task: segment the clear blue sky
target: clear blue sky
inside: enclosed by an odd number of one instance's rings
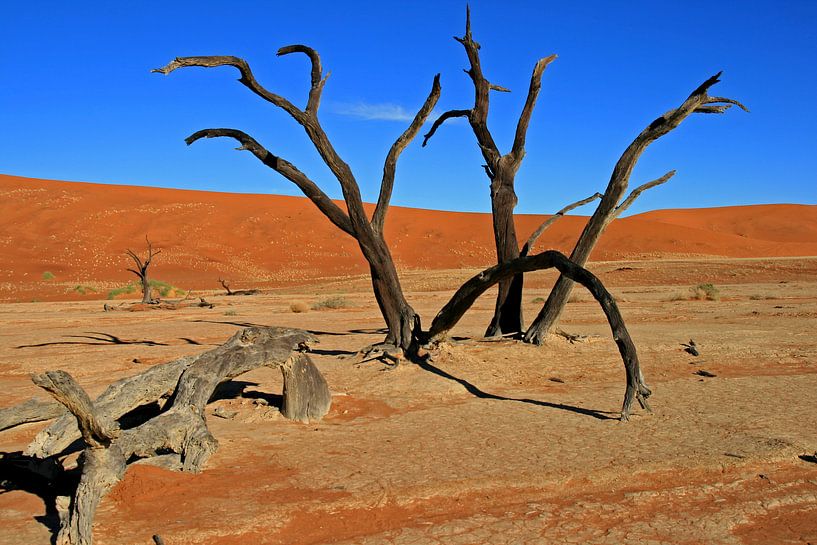
[[[320,118],[339,152],[353,168],[366,200],[376,200],[384,155],[428,93],[435,72],[443,75],[439,110],[471,107],[473,96],[462,46],[451,38],[464,30],[465,1],[409,2],[344,1],[284,2],[32,2],[6,2],[0,22],[0,172],[31,177],[238,192],[297,194],[294,187],[229,141],[207,140],[187,148],[182,139],[202,127],[232,127],[247,131],[277,154],[291,161],[337,198],[340,190],[296,123],[237,83],[235,69],[185,69],[166,77],[149,71],[180,55],[235,55],[247,58],[263,85],[303,106],[308,88],[309,67],[305,56],[275,57],[277,47],[298,42],[317,48],[331,74],[324,92]],[[723,2],[611,1],[568,2],[564,1],[471,1],[473,35],[482,45],[483,68],[490,81],[513,89],[511,94],[492,93],[490,127],[503,152],[508,150],[535,60],[554,53],[560,56],[547,70],[527,141],[527,156],[516,180],[520,213],[548,213],[605,187],[613,165],[626,146],[653,118],[676,106],[706,78],[723,69],[723,80],[711,92],[741,100],[752,110],[750,114],[734,109],[721,116],[695,115],[646,151],[630,183],[636,186],[674,168],[679,172],[672,181],[643,195],[632,210],[782,202],[817,204],[817,3],[812,0]],[[489,212],[488,184],[471,130],[462,121],[445,125],[424,149],[416,140],[400,160],[393,205]]]

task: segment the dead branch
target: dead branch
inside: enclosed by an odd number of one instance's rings
[[[555,267],[562,274],[586,287],[602,307],[625,366],[627,382],[621,414],[621,420],[628,420],[633,399],[637,399],[643,408],[649,409],[646,399],[652,393],[644,382],[635,346],[629,334],[613,297],[596,277],[586,269],[571,262],[562,253],[551,250],[533,256],[523,257],[486,269],[463,284],[435,317],[428,332],[428,341],[432,343],[443,339],[473,304],[480,295],[503,279],[508,278],[520,273],[542,270]]]
[[[653,180],[642,185],[633,190],[616,208],[613,215],[613,219],[618,218],[640,195],[640,194],[649,189],[662,184],[666,182],[676,174],[676,170],[672,170],[657,179]]]
[[[378,232],[382,234],[386,215],[390,201],[395,179],[397,160],[402,152],[416,136],[428,117],[439,99],[441,91],[439,73],[434,78],[432,88],[429,95],[409,126],[394,143],[388,153],[384,165],[379,197],[371,221],[372,227]]]
[[[695,113],[723,113],[734,104],[746,111],[746,107],[736,100],[719,97],[710,97],[707,93],[710,87],[719,82],[721,71],[698,86],[680,106],[667,112],[648,125],[632,142],[623,153],[614,168],[600,203],[585,227],[569,259],[578,265],[583,266],[608,224],[641,193],[637,189],[632,199],[627,199],[625,207],[618,210],[619,204],[628,186],[631,174],[640,157],[650,144],[678,127],[686,118]],[[528,342],[541,344],[560,316],[572,289],[572,282],[562,274],[558,280],[538,316],[525,333],[524,339]],[[716,106],[717,108],[706,108],[699,110],[705,106]]]
[[[520,253],[521,256],[527,256],[535,243],[544,232],[548,228],[559,219],[569,212],[576,208],[580,207],[596,199],[599,199],[603,196],[597,192],[591,196],[568,205],[563,208],[542,223],[529,237]]]

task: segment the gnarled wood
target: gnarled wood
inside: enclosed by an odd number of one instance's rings
[[[219,282],[226,291],[226,295],[231,296],[244,296],[255,295],[259,293],[259,289],[239,290],[234,291],[230,289],[228,281],[223,279],[219,278]]]
[[[65,414],[66,410],[63,405],[53,400],[48,401],[44,401],[33,398],[15,406],[0,409],[0,431],[27,423],[38,422],[52,419]]]
[[[277,54],[282,55],[298,52],[306,54],[311,60],[311,86],[306,109],[301,110],[284,98],[269,91],[257,82],[246,60],[230,56],[194,57],[180,57],[153,72],[168,74],[179,68],[233,66],[241,73],[240,82],[260,97],[281,108],[303,127],[308,137],[324,162],[339,182],[346,206],[345,212],[339,207],[310,179],[292,164],[273,154],[243,131],[225,128],[204,129],[189,136],[186,141],[189,145],[202,138],[227,137],[237,140],[241,145],[240,150],[248,150],[266,165],[294,183],[333,224],[357,240],[362,254],[370,265],[374,292],[388,329],[387,342],[393,342],[405,350],[411,348],[413,341],[412,333],[418,320],[415,312],[405,299],[393,260],[383,236],[382,230],[392,191],[397,160],[400,154],[415,136],[436,104],[440,93],[439,77],[435,77],[431,92],[406,131],[398,138],[387,155],[379,199],[372,219],[367,218],[358,184],[349,166],[339,156],[318,120],[317,111],[325,81],[319,55],[314,49],[301,45],[293,45],[280,48]]]
[[[238,332],[223,345],[196,357],[171,362],[151,375],[123,381],[100,397],[100,405],[96,407],[71,376],[62,371],[51,371],[33,377],[34,382],[48,391],[69,410],[79,424],[86,447],[80,459],[82,470],[80,482],[57,538],[57,543],[68,545],[91,545],[93,521],[100,500],[124,474],[129,461],[174,453],[177,457],[177,467],[184,471],[199,472],[219,444],[207,428],[204,409],[219,384],[260,366],[281,366],[290,393],[284,392],[285,401],[301,419],[320,419],[328,410],[331,398],[325,382],[317,369],[306,357],[298,353],[317,339],[306,331],[284,328],[252,327]],[[124,406],[132,405],[135,398],[154,397],[157,390],[163,390],[169,377],[173,377],[178,370],[180,376],[172,389],[172,403],[162,413],[131,429],[119,430],[111,418],[111,413],[121,411],[124,403],[116,397],[126,398]],[[48,451],[40,446],[28,448],[48,456]],[[153,388],[151,396],[143,392],[145,386]],[[65,439],[61,437],[54,443],[64,444]],[[119,410],[113,411],[111,406],[117,402]]]
[[[517,274],[555,267],[562,274],[586,287],[602,307],[625,366],[627,382],[620,420],[628,420],[633,399],[637,399],[643,408],[649,408],[646,398],[652,393],[644,382],[635,346],[629,334],[614,299],[599,280],[591,273],[582,267],[573,263],[562,254],[556,251],[547,251],[533,256],[523,257],[486,269],[463,284],[437,315],[431,325],[428,335],[429,342],[433,343],[443,339],[481,294],[503,279]]]
[[[607,226],[623,208],[616,212],[621,200],[628,186],[631,174],[641,155],[651,143],[678,127],[682,121],[694,113],[723,113],[734,104],[747,111],[745,106],[734,100],[721,97],[711,97],[706,93],[710,87],[719,81],[720,72],[700,85],[678,108],[668,111],[648,125],[633,141],[624,152],[615,166],[601,201],[582,232],[569,260],[583,267],[596,244]],[[571,292],[573,284],[569,278],[561,275],[539,314],[526,332],[524,338],[528,342],[541,344],[560,316]],[[637,188],[632,199],[627,199],[624,209],[638,196],[639,191]],[[675,171],[658,180],[666,181]]]

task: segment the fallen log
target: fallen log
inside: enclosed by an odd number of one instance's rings
[[[237,376],[262,366],[282,368],[284,380],[284,415],[295,420],[307,421],[319,419],[329,411],[331,395],[324,379],[304,350],[316,338],[303,330],[272,327],[251,327],[238,332],[223,345],[197,356],[182,358],[112,385],[94,403],[74,379],[65,371],[51,371],[33,376],[34,383],[46,390],[71,412],[75,426],[71,427],[60,419],[37,437],[28,450],[40,457],[53,456],[80,436],[85,447],[79,461],[82,469],[79,485],[68,507],[63,514],[56,542],[61,545],[91,545],[94,516],[100,500],[123,477],[129,463],[158,456],[164,463],[184,471],[199,472],[219,444],[208,428],[204,409],[219,385]],[[171,394],[161,413],[130,429],[121,429],[116,420],[146,400],[156,401],[168,392],[169,383]]]

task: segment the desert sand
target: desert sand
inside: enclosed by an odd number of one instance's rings
[[[817,449],[817,335],[817,206],[779,205],[651,212],[613,222],[589,265],[615,295],[639,351],[647,382],[653,390],[652,414],[638,409],[627,424],[615,420],[624,390],[624,371],[603,315],[587,293],[575,292],[559,327],[588,337],[575,345],[556,335],[543,347],[480,338],[493,310],[492,294],[485,294],[426,366],[359,361],[357,349],[382,339],[382,324],[357,248],[300,198],[236,195],[32,180],[1,177],[0,381],[3,407],[46,395],[31,383],[30,374],[51,369],[68,370],[94,397],[110,382],[180,356],[210,349],[247,324],[279,325],[313,330],[321,341],[312,355],[333,391],[333,406],[325,420],[307,425],[288,421],[280,415],[281,376],[268,369],[239,377],[234,388],[209,406],[208,424],[221,445],[199,476],[136,465],[103,501],[96,518],[96,544],[149,544],[154,533],[170,544],[581,544],[817,544],[817,464],[808,461]],[[394,208],[389,214],[388,233],[410,302],[428,322],[461,282],[492,262],[489,216]],[[107,291],[130,281],[124,248],[143,249],[145,233],[163,252],[155,261],[154,277],[206,296],[216,307],[135,313],[101,311]],[[8,485],[0,497],[0,545],[48,544],[54,522],[39,496]],[[582,225],[582,218],[562,218],[538,245],[568,251]],[[541,272],[526,276],[525,316],[533,318],[556,275]],[[0,452],[21,451],[44,425],[39,422],[0,432]],[[226,297],[217,278],[229,277],[233,288],[261,287],[260,296]],[[719,289],[719,300],[690,299],[690,287],[710,282]],[[309,307],[333,297],[343,298],[342,308],[291,312],[295,301]],[[524,237],[543,217],[521,216],[518,229]],[[690,338],[701,348],[697,358],[682,350]],[[230,420],[211,415],[218,407],[226,410]],[[95,288],[80,295],[77,285]]]

